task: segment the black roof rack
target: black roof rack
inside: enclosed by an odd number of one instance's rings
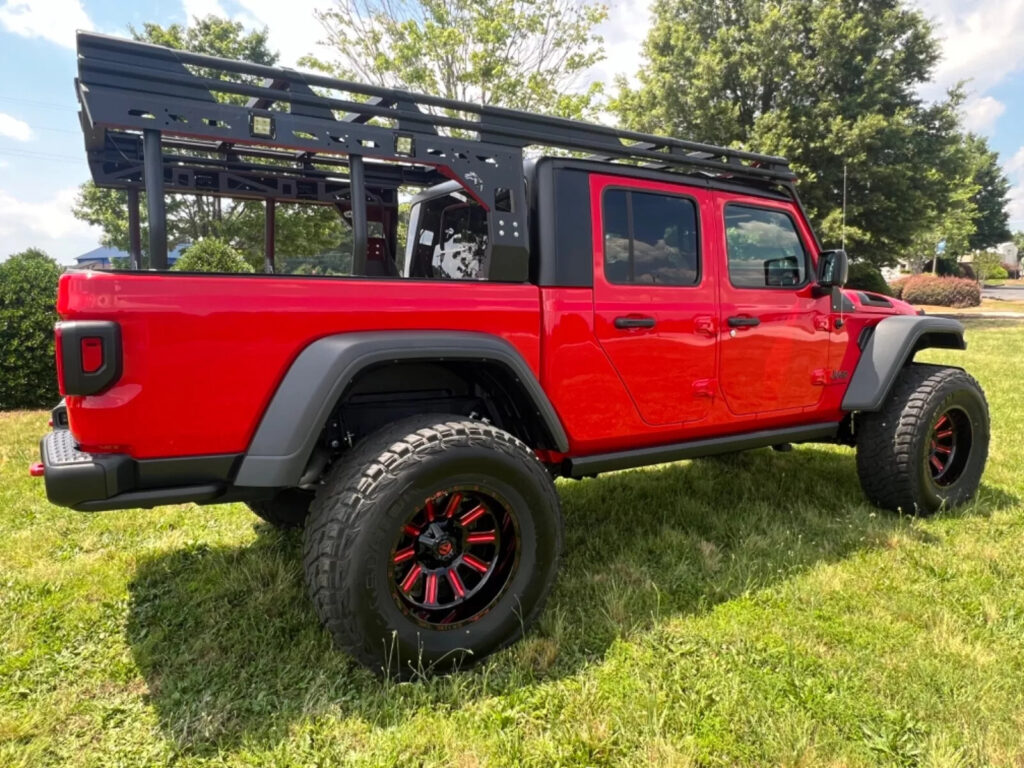
[[[491,279],[523,279],[528,255],[527,207],[523,182],[523,152],[527,147],[587,155],[589,160],[691,174],[700,173],[790,187],[794,175],[783,158],[552,117],[340,80],[331,77],[209,56],[93,33],[79,32],[77,89],[91,172],[98,185],[136,190],[147,187],[150,219],[162,225],[162,191],[351,205],[356,243],[365,231],[365,187],[394,187],[402,184],[427,185],[454,178],[496,215],[489,217],[490,264],[486,265]],[[150,251],[159,263],[163,226],[151,227]]]

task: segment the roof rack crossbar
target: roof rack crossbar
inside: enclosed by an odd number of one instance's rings
[[[520,148],[536,145],[583,152],[594,151],[601,157],[656,160],[669,166],[715,168],[733,175],[747,175],[787,182],[794,177],[783,158],[667,137],[656,136],[578,121],[534,114],[340,80],[326,76],[236,61],[88,33],[79,33],[81,81],[88,86],[117,88],[127,94],[133,91],[210,104],[216,92],[249,97],[249,106],[233,105],[238,109],[266,109],[275,103],[287,103],[292,116],[305,116],[337,125],[348,123],[369,124],[376,116],[398,122],[398,130],[435,134],[441,128],[477,135],[476,141]],[[227,78],[262,77],[260,84],[190,72],[185,65],[221,72]],[[349,92],[363,101],[318,94],[313,87]],[[178,125],[173,132],[186,134],[192,132]],[[393,131],[394,127],[374,126]]]

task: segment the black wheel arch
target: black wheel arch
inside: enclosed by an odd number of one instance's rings
[[[521,435],[534,448],[568,451],[568,438],[556,412],[526,361],[509,342],[490,334],[475,332],[397,332],[353,332],[328,336],[311,343],[298,356],[281,381],[260,422],[236,476],[235,485],[258,487],[286,487],[298,485],[325,429],[336,418],[352,393],[367,393],[382,385],[392,395],[386,382],[397,374],[423,387],[425,374],[435,376],[434,380],[461,381],[474,388],[471,396],[485,402],[489,399],[498,413],[480,413],[497,421],[519,419]],[[409,415],[396,406],[391,413],[368,418],[366,430],[378,429],[382,424]]]
[[[950,318],[899,315],[883,318],[864,338],[860,357],[842,402],[842,410],[875,412],[881,409],[901,370],[912,362],[917,351],[928,348],[966,349],[963,324]]]

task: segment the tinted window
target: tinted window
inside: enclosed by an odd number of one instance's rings
[[[603,209],[605,274],[610,283],[624,284],[695,285],[699,279],[698,239],[695,204],[690,199],[661,194],[612,189],[605,192]]]
[[[807,258],[791,217],[782,212],[738,205],[727,205],[725,211],[725,222],[730,280],[734,286],[748,288],[803,286],[806,280]]]

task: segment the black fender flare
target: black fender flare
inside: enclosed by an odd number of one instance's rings
[[[522,384],[546,427],[554,447],[562,453],[569,451],[568,438],[556,412],[526,361],[508,341],[486,333],[430,331],[373,331],[344,333],[325,337],[311,343],[299,354],[281,381],[263,416],[235,477],[235,485],[251,487],[288,487],[297,484],[314,450],[316,441],[332,410],[354,378],[368,366],[387,362],[410,361],[477,360],[501,364]]]
[[[955,320],[941,317],[899,315],[884,318],[873,329],[862,350],[861,355],[842,402],[842,409],[848,411],[876,411],[880,409],[901,369],[912,360],[918,350],[928,348],[966,349],[963,324]]]

